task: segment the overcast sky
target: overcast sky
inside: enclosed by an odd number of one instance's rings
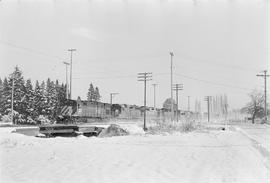
[[[70,54],[67,49],[76,47],[73,58],[73,98],[80,96],[85,100],[88,87],[91,82],[100,88],[103,102],[109,102],[109,93],[114,92],[121,93],[114,98],[114,102],[143,105],[143,83],[137,81],[136,76],[138,72],[153,72],[153,81],[148,83],[148,105],[153,106],[153,83],[157,83],[157,107],[161,106],[165,99],[170,97],[170,51],[174,51],[174,83],[184,83],[184,90],[180,92],[180,109],[187,109],[187,96],[191,96],[191,109],[194,109],[194,99],[201,100],[204,108],[203,98],[207,95],[228,94],[230,108],[239,108],[249,101],[247,95],[254,88],[263,90],[263,79],[255,76],[261,71],[266,69],[270,70],[270,2],[266,0],[177,0],[76,0],[1,0],[0,5],[0,78],[4,77],[11,73],[16,65],[22,69],[25,79],[44,80],[49,77],[65,82],[65,67],[63,61],[69,62]]]

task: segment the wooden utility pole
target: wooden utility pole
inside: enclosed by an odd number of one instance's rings
[[[70,64],[66,62],[62,62],[66,65],[66,99],[70,98],[69,97],[69,95],[68,92],[69,94],[68,89],[68,65],[70,65]]]
[[[110,104],[112,108],[113,101],[112,100],[113,100],[113,96],[118,95],[119,93],[110,93]],[[112,110],[111,110],[111,116],[112,116]],[[111,109],[113,109],[111,108]]]
[[[174,117],[174,110],[173,107],[174,109],[173,102],[173,59],[174,53],[172,52],[170,52],[171,60],[171,121],[173,121]]]
[[[207,100],[207,104],[208,118],[208,122],[210,122],[210,102],[211,96],[206,96],[205,99],[206,102]]]
[[[179,105],[178,102],[178,92],[179,90],[183,90],[183,84],[176,84],[173,86],[173,90],[177,91],[176,92],[176,99],[177,109],[176,109],[177,123],[179,121],[178,112],[179,107],[177,106]],[[173,101],[172,102],[173,104]]]
[[[71,54],[70,61],[70,88],[69,99],[72,99],[72,60],[73,52],[77,50],[73,48],[72,49],[68,49],[68,52],[69,50]]]
[[[154,109],[156,109],[156,88],[157,84],[152,84],[154,89]]]
[[[113,96],[120,94],[118,93],[110,93],[110,103],[112,106],[112,102]]]
[[[146,73],[138,73],[138,81],[144,81],[144,126],[143,128],[145,132],[147,130],[146,125],[146,82],[152,80],[152,73],[148,73],[144,72]]]
[[[190,110],[190,96],[188,96],[188,113]]]
[[[270,75],[267,75],[267,70],[262,71],[265,73],[263,74],[257,74],[258,77],[264,77],[264,103],[265,101],[264,105],[265,119],[265,123],[267,120],[267,77],[269,77]]]

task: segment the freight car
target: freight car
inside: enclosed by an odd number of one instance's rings
[[[144,107],[140,106],[123,104],[122,105],[116,104],[111,104],[93,101],[84,101],[79,98],[76,100],[67,100],[60,113],[57,122],[60,123],[71,123],[76,121],[83,122],[88,122],[107,119],[109,118],[130,119],[140,119],[143,117]],[[148,107],[146,108],[147,116],[151,119],[162,119],[169,118],[171,114],[168,110],[164,109],[157,109]],[[179,110],[178,114],[181,114]],[[176,115],[176,110],[175,113]]]

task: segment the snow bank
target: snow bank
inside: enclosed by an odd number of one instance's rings
[[[102,130],[98,136],[99,137],[106,137],[119,136],[128,135],[128,132],[123,129],[118,125],[114,124],[111,124],[110,126]]]
[[[225,182],[230,183],[234,182],[241,183],[264,183],[269,182],[270,178],[269,170],[264,164],[260,155],[252,146],[252,142],[239,132],[235,131],[217,131],[182,133],[173,134],[164,136],[160,135],[137,135],[102,138],[93,137],[89,138],[81,136],[77,137],[69,138],[58,137],[54,138],[37,138],[9,132],[13,129],[9,128],[0,128],[0,182],[16,183],[14,182],[29,183],[42,182],[51,183],[62,182],[66,183],[73,182],[87,183],[90,182],[109,183],[144,182],[157,182],[164,183],[168,182],[199,183],[218,183]],[[140,130],[131,125],[126,126],[132,131]]]
[[[143,129],[144,128],[135,124],[120,124],[121,127],[125,130],[131,135],[144,135],[145,133]]]

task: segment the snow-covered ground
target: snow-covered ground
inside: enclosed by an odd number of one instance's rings
[[[212,183],[227,182],[252,183],[265,183],[270,181],[270,172],[269,163],[266,159],[254,144],[255,142],[249,138],[243,133],[237,130],[226,131],[208,130],[201,130],[188,133],[180,133],[164,135],[145,135],[135,124],[125,125],[132,132],[130,136],[113,137],[109,138],[83,137],[65,138],[61,137],[53,138],[37,138],[20,134],[10,133],[13,129],[11,128],[0,128],[0,182],[47,182],[64,182],[100,182],[111,183],[115,182],[119,183],[126,182],[178,182],[201,183],[208,182]]]

